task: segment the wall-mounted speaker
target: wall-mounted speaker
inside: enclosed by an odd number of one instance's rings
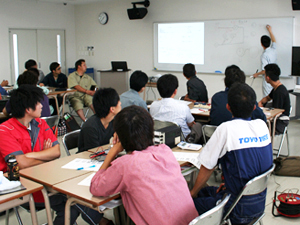
[[[130,20],[139,19],[143,19],[146,15],[148,11],[147,8],[133,8],[131,9],[127,9],[128,16]]]
[[[300,0],[292,0],[292,4],[293,10],[300,10]]]

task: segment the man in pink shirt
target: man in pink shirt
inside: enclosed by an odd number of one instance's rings
[[[153,224],[168,225],[172,224],[181,225],[186,225],[191,221],[198,216],[186,182],[181,173],[180,167],[173,154],[171,149],[165,145],[153,145],[153,121],[149,113],[144,109],[138,106],[125,107],[115,118],[114,127],[120,141],[115,144],[109,152],[103,164],[97,174],[93,177],[90,188],[92,194],[98,196],[105,196],[114,194],[120,192],[125,209],[128,214],[135,224]],[[119,152],[125,150],[127,154],[119,158],[115,159]]]

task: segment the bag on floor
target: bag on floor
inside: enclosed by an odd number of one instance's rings
[[[73,117],[70,113],[66,112],[63,117],[64,120],[66,124],[67,128],[67,132],[68,132],[74,131],[80,129],[80,127],[76,121],[74,117],[74,115]]]
[[[60,118],[59,121],[57,129],[57,136],[62,136],[66,134],[67,132],[67,127],[65,122],[63,118]]]
[[[279,157],[273,160],[276,166],[274,171],[275,175],[286,176],[293,176],[300,177],[300,156],[292,156],[288,157]]]

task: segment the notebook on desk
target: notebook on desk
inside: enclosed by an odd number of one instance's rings
[[[127,62],[125,61],[111,61],[112,69],[112,71],[128,71]]]

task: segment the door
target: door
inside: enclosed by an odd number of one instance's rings
[[[38,65],[38,69],[42,70],[46,76],[50,72],[49,65],[53,62],[57,62],[61,64],[63,73],[67,72],[66,71],[65,52],[65,39],[64,30],[57,30],[35,29],[9,29],[11,61],[11,70],[12,72],[11,77],[12,83],[15,83],[19,74],[21,74],[25,70],[24,63],[29,59],[34,59]]]

